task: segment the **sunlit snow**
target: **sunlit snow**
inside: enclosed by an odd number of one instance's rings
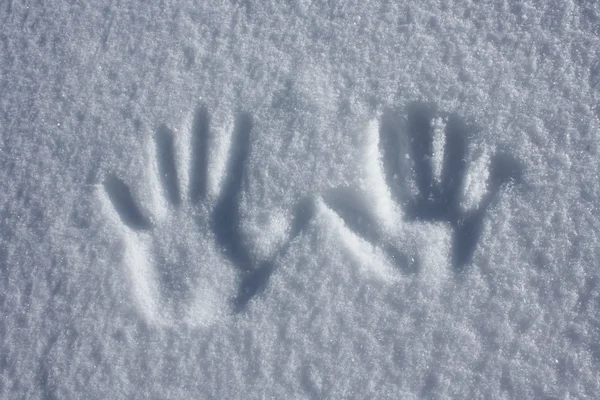
[[[154,2],[116,0],[39,2],[4,0],[0,6],[0,399],[538,399],[599,398],[600,377],[600,2],[581,0],[288,1]]]

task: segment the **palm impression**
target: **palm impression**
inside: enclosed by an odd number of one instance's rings
[[[483,224],[489,208],[506,184],[520,180],[521,171],[517,163],[509,156],[499,153],[484,158],[485,162],[474,175],[468,173],[469,142],[476,130],[456,115],[438,112],[432,104],[414,103],[407,108],[407,116],[404,120],[395,113],[386,113],[371,126],[377,136],[366,161],[371,186],[366,189],[375,193],[363,193],[354,189],[335,189],[325,197],[325,201],[343,220],[347,229],[383,251],[403,272],[418,273],[426,259],[437,253],[449,252],[448,258],[455,272],[460,272],[471,262],[482,232]],[[431,244],[438,232],[442,228],[450,234],[446,250],[442,239],[439,245]],[[425,247],[409,243],[407,236],[430,242]],[[418,251],[419,247],[427,249],[428,254]],[[394,213],[401,215],[399,219],[391,218]],[[383,187],[378,193],[377,186]]]
[[[165,206],[162,212],[155,210],[150,217],[143,213],[127,184],[113,174],[103,181],[106,196],[126,230],[126,262],[132,277],[134,293],[143,313],[150,319],[160,324],[170,325],[181,323],[192,325],[207,325],[218,316],[231,310],[236,312],[243,311],[247,305],[266,285],[279,255],[286,252],[290,242],[300,229],[292,228],[290,235],[268,260],[254,258],[241,229],[240,203],[242,199],[245,171],[250,145],[252,121],[248,114],[240,114],[235,121],[226,164],[217,195],[211,195],[209,189],[210,162],[209,157],[210,133],[208,111],[201,109],[195,114],[188,146],[191,154],[189,158],[176,156],[176,135],[165,126],[160,126],[155,135],[156,152],[153,158],[157,175],[157,189]],[[188,176],[180,172],[187,166]]]

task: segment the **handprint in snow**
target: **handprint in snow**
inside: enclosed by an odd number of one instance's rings
[[[108,176],[104,182],[106,196],[122,222],[128,228],[126,261],[129,265],[135,294],[143,310],[150,319],[166,324],[187,323],[193,325],[206,325],[217,315],[232,309],[236,312],[243,311],[248,303],[264,288],[268,281],[278,257],[286,252],[292,239],[303,229],[301,217],[294,220],[287,239],[269,259],[263,260],[253,256],[241,229],[241,204],[244,185],[245,169],[251,144],[252,120],[248,114],[240,114],[235,121],[227,163],[217,196],[208,196],[210,131],[208,112],[204,107],[197,111],[192,126],[190,143],[191,155],[188,165],[189,175],[185,181],[178,170],[186,163],[176,157],[175,134],[164,125],[156,131],[156,169],[160,190],[167,206],[161,216],[146,217],[136,202],[128,185],[115,175]]]
[[[409,227],[411,222],[416,222],[420,230],[429,223],[439,226],[448,226],[451,235],[450,250],[451,264],[456,272],[461,272],[471,261],[481,235],[484,221],[489,208],[505,184],[520,181],[521,169],[512,157],[499,153],[490,157],[483,180],[483,188],[475,203],[468,207],[465,203],[468,175],[467,167],[468,145],[474,129],[457,115],[438,112],[432,104],[414,103],[407,108],[407,119],[402,119],[395,113],[387,113],[375,124],[378,130],[377,149],[370,156],[376,160],[368,160],[378,176],[381,172],[381,185],[386,187],[381,191],[391,196],[393,207],[399,209],[402,216],[402,224]],[[395,239],[384,227],[391,222],[382,219],[380,210],[362,194],[347,188],[332,190],[325,198],[326,203],[344,220],[346,227],[370,243],[379,248],[405,272],[417,272],[419,268],[419,255],[409,253],[414,250],[400,248]]]

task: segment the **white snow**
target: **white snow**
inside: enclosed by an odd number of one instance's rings
[[[438,0],[317,2],[225,1],[144,2],[133,0],[26,2],[0,1],[0,399],[247,399],[592,398],[600,394],[600,139],[600,2],[580,0]]]

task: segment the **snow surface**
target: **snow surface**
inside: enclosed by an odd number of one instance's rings
[[[0,11],[0,399],[226,399],[597,398],[600,391],[600,21],[600,3],[592,0],[529,0],[287,1],[51,1],[3,0]]]

